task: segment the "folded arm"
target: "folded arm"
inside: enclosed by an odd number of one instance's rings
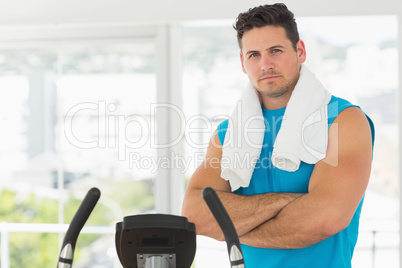
[[[257,247],[270,248],[299,248],[306,247],[319,242],[335,234],[348,226],[363,196],[367,186],[370,174],[372,155],[372,141],[370,127],[364,113],[358,108],[352,107],[346,109],[337,116],[329,131],[329,140],[326,158],[316,164],[311,177],[309,187],[309,192],[303,196],[290,203],[274,218],[257,227],[240,237],[241,243]]]
[[[290,202],[301,196],[301,194],[287,193],[271,193],[248,196],[239,195],[232,193],[228,182],[220,177],[221,167],[222,147],[215,131],[211,139],[204,161],[198,168],[192,176],[188,185],[184,199],[183,206],[182,215],[187,217],[189,221],[195,223],[197,234],[211,237],[221,241],[225,239],[219,226],[202,198],[201,190],[207,186],[214,188],[226,209],[233,222],[239,236],[249,233],[251,230],[277,215],[280,210]]]

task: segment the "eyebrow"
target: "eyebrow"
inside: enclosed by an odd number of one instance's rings
[[[277,49],[275,48],[280,48],[285,49],[285,47],[281,45],[277,45],[273,46],[267,49],[268,50]]]
[[[280,49],[285,49],[285,47],[281,45],[275,45],[273,46],[272,46],[266,49],[266,51],[268,51],[273,49],[282,48]],[[257,52],[257,53],[261,52],[257,50],[251,50],[247,52],[246,55],[252,54]]]

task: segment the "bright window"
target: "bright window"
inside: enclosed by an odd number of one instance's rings
[[[74,267],[118,267],[119,262],[114,247],[114,224],[128,215],[155,211],[154,181],[157,174],[157,167],[150,168],[138,159],[154,159],[157,153],[151,143],[155,141],[156,118],[150,107],[156,103],[157,92],[155,39],[147,38],[132,38],[120,40],[111,38],[104,40],[68,40],[64,42],[48,42],[44,41],[13,47],[0,48],[0,120],[3,129],[0,141],[0,158],[3,164],[0,173],[0,192],[1,266],[6,268],[29,267],[54,267],[57,263],[59,252],[59,243],[64,236],[62,224],[69,223],[86,193],[91,187],[98,187],[103,193],[88,222],[88,230],[79,237],[75,254]]]

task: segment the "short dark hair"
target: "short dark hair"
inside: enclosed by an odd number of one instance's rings
[[[259,28],[269,26],[284,27],[287,37],[291,42],[294,49],[296,50],[296,45],[299,40],[299,35],[297,25],[293,13],[289,11],[286,5],[282,3],[277,3],[272,5],[263,5],[252,8],[250,8],[247,12],[241,13],[238,16],[233,27],[237,32],[237,38],[240,49],[242,49],[242,40],[244,33],[255,28]]]

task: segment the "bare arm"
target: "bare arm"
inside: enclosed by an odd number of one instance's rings
[[[364,114],[359,108],[351,107],[340,113],[329,130],[329,141],[326,158],[316,164],[310,180],[309,193],[297,199],[288,205],[273,219],[266,222],[240,238],[241,243],[257,247],[272,248],[299,248],[306,247],[319,242],[335,234],[348,226],[359,204],[366,189],[370,175],[372,154],[372,144],[370,127]]]
[[[216,131],[211,139],[204,161],[195,172],[191,178],[185,194],[183,206],[182,215],[187,217],[190,222],[194,222],[196,225],[197,234],[208,236],[222,241],[224,239],[223,234],[204,201],[201,194],[202,189],[208,186],[214,188],[226,209],[234,224],[239,236],[249,232],[253,229],[275,216],[283,207],[301,195],[300,194],[286,193],[271,193],[249,196],[238,195],[231,192],[229,183],[220,177],[221,169],[220,163],[222,155],[222,149]]]

